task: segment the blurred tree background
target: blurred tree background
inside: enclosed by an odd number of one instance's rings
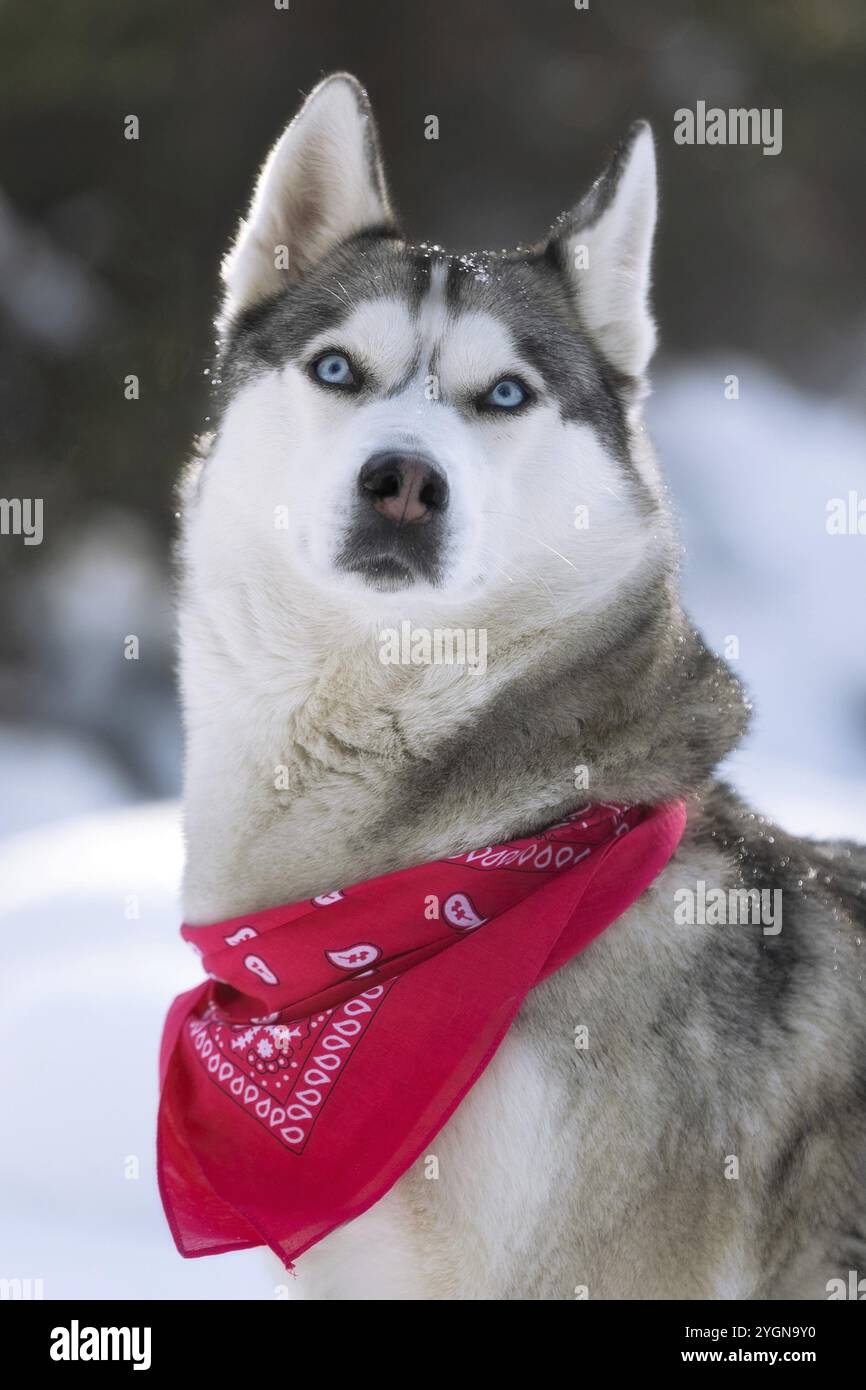
[[[207,377],[220,257],[248,198],[256,167],[304,95],[325,72],[348,67],[367,85],[377,113],[393,192],[408,234],[459,249],[534,240],[597,174],[614,143],[637,115],[652,120],[659,146],[662,210],[656,274],[656,303],[666,358],[731,349],[768,361],[794,384],[860,404],[866,315],[863,268],[866,5],[860,0],[591,0],[587,11],[568,0],[296,0],[281,10],[270,0],[84,0],[47,7],[7,0],[0,8],[0,414],[2,418],[2,496],[44,497],[47,541],[40,548],[0,542],[3,581],[0,712],[8,721],[31,711],[71,719],[111,742],[110,720],[94,695],[100,663],[87,668],[89,620],[111,603],[112,568],[89,569],[75,608],[62,607],[71,540],[100,524],[118,549],[141,556],[142,576],[162,569],[173,526],[173,483],[190,441],[208,416]],[[783,109],[783,153],[769,158],[757,147],[678,146],[673,140],[674,111],[697,103]],[[118,728],[113,747],[132,778],[151,791],[172,785],[173,750],[159,767]],[[158,604],[154,696],[170,668],[170,594]],[[135,697],[122,671],[109,681],[121,700]],[[138,141],[124,139],[124,119],[132,113],[141,121]],[[124,377],[140,377],[140,400],[124,399]],[[439,117],[439,140],[424,139],[424,121]]]

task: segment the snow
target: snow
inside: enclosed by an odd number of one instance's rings
[[[43,1281],[44,1298],[267,1298],[292,1281],[272,1258],[254,1250],[216,1259],[185,1261],[178,1256],[163,1216],[155,1182],[155,1133],[158,1039],[170,999],[199,980],[200,966],[178,937],[178,888],[182,853],[178,805],[169,801],[63,820],[9,837],[0,848],[2,900],[0,1045],[3,1051],[2,1112],[12,1127],[0,1152],[0,1276]]]
[[[755,362],[726,359],[667,377],[650,406],[649,423],[679,513],[686,554],[683,579],[684,600],[712,649],[723,652],[727,637],[739,639],[739,658],[730,663],[755,698],[753,731],[725,769],[736,785],[760,808],[799,834],[866,836],[866,536],[827,533],[827,502],[853,491],[866,498],[866,424],[844,405],[799,394]],[[740,399],[725,400],[724,380],[732,372],[739,376]]]
[[[92,732],[84,739],[43,724],[24,731],[0,730],[0,769],[7,795],[0,847],[0,1033],[5,1061],[0,1086],[0,1110],[11,1130],[0,1150],[0,1277],[43,1280],[45,1298],[272,1298],[292,1283],[270,1256],[257,1251],[192,1261],[178,1257],[162,1214],[153,1173],[158,1040],[170,999],[200,978],[197,960],[179,940],[178,888],[182,851],[177,803],[129,804],[136,790]],[[714,648],[737,636],[741,653],[734,664],[753,692],[759,715],[747,746],[730,761],[730,776],[754,803],[799,833],[866,837],[866,648],[863,612],[864,537],[828,535],[824,526],[827,499],[855,490],[866,496],[866,425],[838,403],[805,398],[750,361],[725,361],[667,373],[651,402],[650,423],[683,522],[685,595],[691,611]],[[138,734],[152,728],[154,766],[174,760],[175,734],[160,717],[150,724],[139,707]],[[112,591],[111,576],[86,567],[88,590]],[[722,382],[732,370],[740,376],[740,400],[726,401]],[[92,633],[81,632],[89,662],[103,661]],[[121,611],[111,622],[112,633],[125,630]],[[60,625],[67,633],[78,609]]]
[[[0,838],[45,822],[47,810],[52,819],[65,819],[108,807],[127,805],[135,796],[135,786],[103,752],[96,740],[59,731],[49,725],[35,724],[23,727],[0,726],[0,766],[5,787],[14,789],[14,796],[7,795],[0,803]]]

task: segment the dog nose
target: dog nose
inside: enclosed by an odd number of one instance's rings
[[[362,492],[369,500],[376,511],[397,526],[427,523],[447,506],[448,490],[445,478],[428,458],[418,453],[384,451],[374,455],[365,462],[359,474],[359,484]]]

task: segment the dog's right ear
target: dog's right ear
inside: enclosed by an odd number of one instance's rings
[[[270,152],[259,175],[248,214],[241,223],[236,240],[224,259],[221,271],[226,293],[221,317],[224,324],[244,310],[280,291],[289,282],[303,276],[331,248],[354,233],[378,226],[395,230],[379,154],[377,134],[367,95],[355,78],[342,72],[324,79],[310,95]]]

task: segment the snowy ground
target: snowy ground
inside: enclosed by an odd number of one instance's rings
[[[177,1256],[162,1216],[153,1176],[157,1041],[168,1001],[198,978],[197,964],[177,937],[181,845],[176,804],[128,805],[134,790],[97,743],[74,741],[49,727],[32,729],[27,741],[0,729],[0,767],[6,794],[0,846],[0,1029],[4,1054],[0,1106],[8,1127],[0,1155],[0,1277],[43,1280],[45,1297],[271,1298],[280,1273],[259,1251],[188,1262]],[[826,535],[825,502],[854,488],[866,497],[866,426],[829,402],[805,400],[752,364],[726,362],[668,376],[652,402],[651,423],[680,512],[688,558],[684,579],[688,604],[714,648],[739,639],[737,668],[750,685],[759,710],[755,733],[731,765],[731,776],[756,804],[799,833],[866,836],[866,654],[863,601],[866,537]],[[732,370],[740,374],[741,399],[725,401],[721,381]]]
[[[43,1280],[45,1298],[272,1298],[279,1267],[255,1251],[209,1260],[184,1261],[177,1255],[163,1217],[155,1183],[156,1050],[165,1008],[171,997],[194,984],[199,975],[193,955],[179,940],[177,896],[181,854],[178,805],[166,802],[64,820],[12,837],[0,849],[0,882],[3,886],[2,980],[3,1115],[12,1123],[0,1156],[0,1276]]]

